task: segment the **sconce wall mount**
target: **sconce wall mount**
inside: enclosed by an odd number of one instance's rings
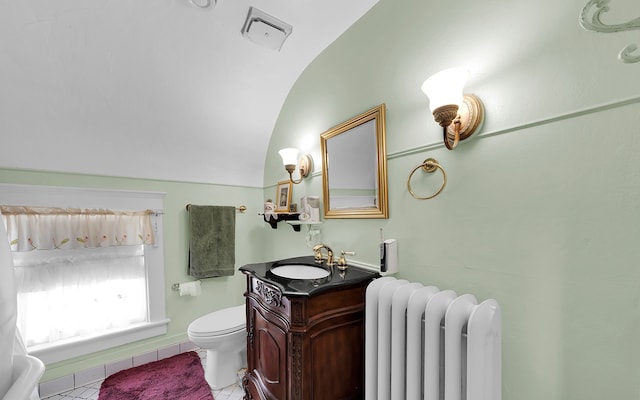
[[[440,72],[427,79],[422,86],[422,90],[429,97],[431,110],[435,120],[443,129],[443,140],[446,147],[450,150],[456,147],[459,142],[468,138],[481,127],[484,120],[484,107],[480,99],[474,95],[462,93],[469,72],[460,68],[452,68]]]
[[[453,143],[456,134],[455,130],[458,129],[459,141],[467,139],[474,133],[480,129],[484,121],[484,107],[482,102],[476,95],[470,94],[464,94],[463,103],[458,109],[457,114],[452,121],[453,123],[446,126],[446,135],[448,143]]]

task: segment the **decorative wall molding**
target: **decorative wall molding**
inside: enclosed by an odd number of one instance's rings
[[[532,128],[538,126],[548,124],[579,117],[621,107],[632,104],[640,103],[640,96],[636,96],[629,98],[620,100],[570,112],[532,121],[497,130],[483,132],[477,135],[476,140],[510,133]],[[445,147],[441,140],[432,143],[399,151],[388,153],[387,158],[389,160],[410,156],[416,154],[421,154],[433,150]]]
[[[611,33],[627,31],[636,29],[640,29],[640,17],[634,19],[625,23],[610,25],[603,23],[601,19],[601,15],[609,11],[609,0],[589,0],[581,12],[579,22],[584,29],[603,33]],[[637,44],[629,44],[620,51],[617,58],[624,63],[631,63],[640,62],[640,54],[632,54],[638,50]]]
[[[519,124],[512,126],[492,131],[487,131],[477,134],[477,139],[485,138],[512,133],[542,125],[548,124],[614,109],[626,106],[632,104],[640,103],[640,96],[633,96],[635,97],[626,98],[585,108]],[[445,147],[441,139],[434,142],[419,146],[394,151],[387,154],[387,160],[398,159],[414,155],[423,153]],[[360,267],[377,271],[380,269],[377,265],[369,264],[350,259],[350,263]],[[322,168],[316,168],[319,170],[313,172],[312,177],[321,179]],[[266,186],[262,189],[271,189],[276,187],[276,184]]]

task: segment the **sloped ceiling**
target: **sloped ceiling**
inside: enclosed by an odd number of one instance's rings
[[[307,65],[325,48],[373,6],[378,0],[269,1],[219,0],[214,7],[202,10],[186,0],[7,0],[0,3],[0,133],[2,139],[0,167],[262,187],[265,152],[278,114],[290,88]],[[293,31],[279,52],[262,47],[242,37],[241,30],[250,7],[255,7],[293,26]]]

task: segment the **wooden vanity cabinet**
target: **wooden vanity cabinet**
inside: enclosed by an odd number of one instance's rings
[[[283,295],[278,287],[253,276],[247,276],[247,347],[248,369],[243,381],[246,400],[325,400],[362,399],[364,391],[364,333],[365,291],[369,281],[357,283],[343,288],[335,288],[309,296]]]

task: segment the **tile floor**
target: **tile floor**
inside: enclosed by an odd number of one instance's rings
[[[98,381],[70,391],[44,398],[41,400],[98,400],[99,391],[102,381]],[[215,400],[242,400],[244,395],[243,390],[237,385],[235,384],[220,390],[211,390]],[[206,358],[206,351],[196,350],[204,362]]]

